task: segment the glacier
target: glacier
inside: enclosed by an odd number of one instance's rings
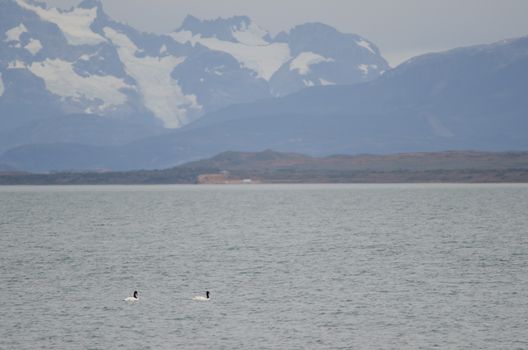
[[[201,107],[197,102],[196,96],[192,95],[185,95],[182,90],[177,81],[171,78],[171,73],[174,68],[185,60],[185,57],[166,56],[157,58],[155,57],[137,57],[138,48],[134,44],[127,36],[116,31],[106,26],[104,30],[105,35],[116,45],[120,57],[125,63],[125,69],[136,81],[142,94],[146,107],[153,111],[156,116],[163,121],[166,128],[176,128],[186,124],[191,121],[192,112],[200,111]]]

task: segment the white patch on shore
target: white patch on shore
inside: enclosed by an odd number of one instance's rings
[[[145,106],[152,111],[157,118],[163,121],[165,127],[170,128],[178,128],[190,122],[191,120],[188,112],[193,110],[198,111],[202,108],[198,103],[195,95],[185,95],[176,80],[172,79],[171,73],[176,66],[185,61],[185,57],[166,56],[161,58],[157,57],[137,57],[136,53],[138,50],[137,46],[125,35],[116,31],[110,27],[105,27],[104,32],[107,38],[112,41],[117,48],[119,57],[124,64],[126,72],[136,80],[141,94],[143,98]]]
[[[286,43],[268,43],[263,40],[255,39],[259,34],[255,34],[256,29],[249,29],[243,34],[238,32],[236,39],[244,41],[238,43],[227,41],[223,41],[213,37],[207,38],[201,36],[201,34],[194,35],[189,31],[174,32],[169,34],[176,41],[184,44],[189,43],[194,46],[198,43],[212,50],[226,52],[235,58],[244,67],[256,72],[257,76],[268,81],[281,66],[291,58],[289,47]]]
[[[75,8],[70,11],[61,11],[55,8],[45,9],[35,5],[30,4],[23,0],[15,0],[20,6],[37,14],[42,20],[56,24],[63,33],[70,45],[95,45],[106,41],[105,38],[91,30],[90,26],[93,23],[97,16],[97,8],[86,9],[82,8]]]
[[[290,62],[290,70],[298,70],[300,75],[307,75],[310,71],[310,66],[316,64],[323,62],[333,62],[335,59],[325,57],[310,51],[308,52],[304,52],[300,53],[297,57]]]
[[[118,105],[122,105],[126,102],[127,96],[119,90],[125,88],[133,88],[117,77],[92,75],[87,77],[80,76],[74,71],[72,63],[58,59],[47,59],[46,61],[33,63],[26,67],[34,74],[43,79],[47,89],[52,93],[65,98],[72,98],[75,102],[84,99],[93,101],[100,100],[104,103],[97,108],[102,112]]]

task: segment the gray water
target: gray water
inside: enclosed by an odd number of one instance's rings
[[[248,186],[152,186],[0,187],[0,349],[433,349],[528,349],[528,185],[306,185],[290,186],[252,185]],[[129,304],[122,300],[138,289],[140,301]],[[211,290],[211,301],[192,301],[193,295],[202,295]]]

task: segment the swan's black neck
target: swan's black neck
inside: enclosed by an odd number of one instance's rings
[[[206,298],[209,299],[209,291],[206,291]]]
[[[135,291],[134,290],[133,297],[137,299],[138,297],[138,293],[139,292]]]

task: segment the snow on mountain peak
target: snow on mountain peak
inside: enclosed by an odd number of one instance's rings
[[[373,54],[377,54],[376,53],[369,42],[363,39],[361,39],[356,41],[357,44],[362,47],[365,48]]]
[[[200,20],[192,16],[187,16],[182,25],[177,31],[169,34],[173,39],[180,43],[189,43],[194,46],[198,43],[212,50],[227,53],[236,59],[242,67],[254,71],[257,77],[269,81],[275,72],[279,70],[282,65],[291,59],[289,46],[284,43],[272,42],[269,33],[264,29],[253,22],[246,16],[236,16],[224,19],[220,18],[212,20]]]
[[[249,26],[246,22],[242,22],[240,26],[232,28],[232,35],[239,43],[252,46],[261,46],[271,44],[264,38],[270,34],[265,30],[252,22],[249,23]]]
[[[16,48],[22,48],[21,37],[23,33],[28,33],[26,26],[21,22],[19,25],[10,29],[5,32],[5,37],[4,41],[10,45]],[[42,48],[42,44],[38,39],[30,38],[28,43],[23,47],[33,55],[37,54]]]
[[[222,40],[216,37],[204,37],[200,34],[195,34],[186,30],[182,30],[168,34],[175,40],[183,44],[190,43],[194,46],[197,42],[211,50],[225,52],[232,56],[244,67],[254,71],[259,78],[269,81],[274,73],[285,63],[290,59],[290,49],[287,43],[269,43],[264,40],[262,35],[263,31],[257,26],[250,26],[246,27],[240,27],[234,34],[237,38],[236,42],[228,40]]]
[[[97,17],[97,7],[87,8],[76,7],[68,11],[62,11],[56,8],[47,8],[34,5],[24,0],[15,0],[19,6],[36,14],[44,21],[53,23],[57,25],[63,33],[70,45],[94,45],[107,41],[102,36],[92,30],[90,27]]]
[[[23,47],[33,55],[36,55],[43,47],[41,43],[38,39],[35,39],[31,38],[28,43],[28,44]]]
[[[340,33],[332,27],[318,23],[297,26],[280,37],[272,38],[269,33],[246,16],[203,20],[188,15],[178,30],[164,35],[140,32],[125,24],[114,21],[105,14],[100,0],[83,0],[79,5],[68,10],[60,10],[32,0],[8,0],[0,13],[0,23],[6,23],[4,33],[0,34],[0,61],[5,62],[0,71],[3,75],[0,90],[4,96],[6,89],[21,105],[35,94],[51,101],[47,105],[55,113],[93,113],[111,117],[144,118],[157,126],[162,124],[167,128],[177,128],[189,123],[206,113],[231,104],[249,102],[255,99],[286,95],[308,86],[336,84],[347,84],[371,80],[377,76],[376,67],[386,68],[377,48],[359,36]],[[16,83],[12,80],[13,73],[18,75]]]
[[[182,26],[175,32],[189,32],[193,35],[199,35],[205,38],[216,38],[223,41],[227,41],[236,42],[252,46],[265,45],[270,45],[269,32],[257,25],[248,16],[235,16],[227,18],[220,18],[209,20],[202,20],[190,15],[184,19]]]
[[[27,29],[23,23],[20,23],[19,25],[10,29],[5,32],[5,38],[6,36],[5,42],[14,42],[18,43],[20,42],[20,38],[23,33],[27,33]]]
[[[368,75],[370,70],[378,70],[378,66],[374,64],[366,65],[368,64],[360,64],[359,66],[358,64],[358,68],[364,75]]]
[[[290,63],[290,70],[298,70],[300,75],[307,75],[310,71],[310,65],[312,65],[324,62],[331,62],[335,61],[334,59],[325,57],[317,54],[313,52],[302,52],[294,59]]]
[[[111,76],[103,76],[93,75],[86,77],[78,75],[75,71],[72,63],[59,59],[48,59],[42,62],[35,62],[27,66],[30,71],[37,76],[43,79],[48,90],[52,93],[61,97],[62,101],[68,99],[73,103],[77,102],[80,103],[86,100],[92,101],[94,104],[98,105],[97,112],[102,113],[118,105],[124,104],[128,97],[120,90],[126,88],[134,88],[129,86],[121,79]]]

